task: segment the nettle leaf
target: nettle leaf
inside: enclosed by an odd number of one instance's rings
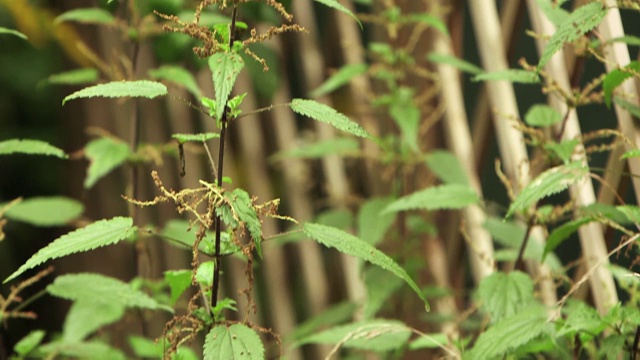
[[[191,286],[191,280],[192,270],[169,270],[164,272],[164,279],[169,286],[171,294],[170,301],[170,305],[175,305],[180,296]]]
[[[640,118],[640,106],[637,105],[633,103],[618,97],[615,97],[614,100],[615,103],[627,111],[633,116],[637,118]]]
[[[165,65],[158,68],[149,70],[148,72],[150,77],[155,79],[164,80],[180,85],[186,89],[197,98],[200,98],[202,94],[194,77],[190,72],[182,67],[173,65]]]
[[[261,247],[262,237],[262,224],[256,212],[251,198],[247,192],[239,188],[235,188],[232,193],[234,199],[232,200],[233,208],[239,219],[245,226],[248,230],[251,237],[254,242],[258,255],[262,258],[262,251]]]
[[[380,267],[392,273],[406,282],[416,293],[425,304],[428,311],[429,304],[424,295],[418,286],[409,276],[406,271],[402,268],[388,256],[366,242],[350,234],[336,228],[312,223],[306,223],[303,228],[306,235],[324,245],[331,248],[334,248],[341,252],[358,258]]]
[[[97,8],[86,8],[74,9],[66,12],[58,16],[54,21],[55,25],[56,24],[66,21],[72,21],[81,23],[94,24],[111,24],[115,23],[115,18],[108,11],[95,7]]]
[[[395,212],[411,210],[417,210],[460,209],[472,204],[478,203],[479,199],[478,195],[471,187],[458,184],[448,184],[445,185],[430,187],[398,199],[385,208],[383,212]]]
[[[364,309],[364,319],[369,319],[373,318],[387,302],[388,298],[400,288],[402,284],[402,280],[395,276],[391,273],[379,267],[367,267],[364,276],[364,280],[367,292],[367,297]]]
[[[632,61],[627,65],[619,69],[615,69],[611,71],[607,74],[603,80],[602,84],[603,92],[604,90],[605,102],[609,108],[611,106],[613,91],[626,80],[640,73],[640,61]]]
[[[553,141],[548,143],[544,145],[544,149],[551,152],[566,164],[570,163],[573,154],[575,149],[580,143],[580,139],[571,139],[567,140],[563,140],[560,144]]]
[[[196,275],[195,278],[197,282],[206,286],[212,286],[213,280],[215,265],[213,261],[207,261],[201,263],[196,271]]]
[[[81,252],[85,252],[96,248],[114,244],[131,236],[137,229],[133,224],[133,219],[126,217],[116,217],[109,220],[101,220],[93,223],[85,227],[66,234],[55,240],[32,256],[29,260],[3,282],[3,284],[17,277],[27,270],[31,269],[49,260]]]
[[[315,120],[330,124],[339,130],[347,132],[356,136],[367,138],[371,138],[371,135],[363,128],[358,124],[349,119],[349,118],[330,107],[312,100],[298,99],[294,99],[291,103],[292,110],[297,113]]]
[[[6,217],[12,220],[22,221],[37,226],[61,226],[67,224],[81,215],[84,210],[83,204],[73,199],[60,196],[52,197],[35,197],[21,201],[8,209],[5,214]]]
[[[574,41],[593,29],[599,24],[607,13],[608,9],[600,2],[593,2],[580,7],[572,12],[561,24],[548,42],[541,56],[540,61],[537,67],[540,69],[544,67],[556,52],[560,50],[564,44]]]
[[[354,78],[367,72],[368,68],[368,64],[347,64],[341,68],[327,79],[325,82],[311,92],[310,96],[315,98],[316,97],[322,96],[332,92],[337,89],[349,83]]]
[[[26,139],[22,140],[16,139],[11,139],[0,142],[0,155],[7,155],[16,153],[34,155],[38,155],[53,156],[64,159],[68,157],[64,151],[43,141]]]
[[[469,186],[469,182],[466,174],[459,160],[453,153],[445,150],[435,150],[425,156],[425,160],[429,168],[446,184],[455,184]]]
[[[485,71],[474,64],[459,58],[452,55],[442,54],[431,52],[427,57],[428,60],[435,63],[450,65],[456,68],[461,71],[472,74],[477,75],[481,74]]]
[[[484,72],[477,75],[472,78],[472,81],[476,82],[485,81],[506,81],[515,83],[530,84],[535,84],[540,83],[540,79],[537,73],[532,71],[517,69],[506,69],[508,70],[503,70],[491,72]]]
[[[412,332],[406,325],[399,321],[395,320],[378,320],[368,320],[335,327],[310,336],[301,340],[297,345],[310,344],[339,344],[343,347],[379,352],[383,352],[395,350],[401,348],[407,344]]]
[[[89,159],[90,163],[85,180],[83,185],[85,189],[89,189],[99,180],[126,161],[131,154],[130,148],[126,143],[110,138],[106,137],[94,140],[88,143],[85,148],[85,156]]]
[[[546,16],[556,27],[559,26],[569,17],[570,13],[562,8],[561,6],[564,1],[536,0],[536,2],[540,8]]]
[[[547,127],[553,125],[562,121],[562,115],[553,108],[547,105],[536,104],[531,107],[527,112],[525,116],[525,121],[529,126],[542,127]]]
[[[64,85],[76,85],[92,83],[98,80],[99,76],[98,70],[93,68],[81,68],[83,69],[78,69],[59,73],[51,75],[45,80],[47,84]]]
[[[357,139],[351,138],[343,138],[337,137],[326,140],[304,145],[298,148],[281,151],[273,155],[271,159],[275,161],[283,160],[287,158],[300,158],[315,159],[324,157],[330,155],[337,155],[342,156],[357,155],[360,151],[360,145]]]
[[[414,102],[413,97],[413,90],[406,87],[400,87],[394,94],[390,105],[389,106],[389,113],[394,121],[400,129],[402,138],[404,142],[409,148],[415,152],[419,152],[418,139],[418,135],[420,119],[420,111]]]
[[[171,309],[158,303],[158,302],[143,292],[135,289],[131,285],[117,279],[99,274],[89,273],[78,273],[58,276],[53,283],[47,286],[47,292],[52,295],[69,300],[78,301],[87,301],[96,304],[101,304],[106,302],[119,305],[128,308],[158,309],[162,308],[169,311],[173,311]]]
[[[73,303],[64,321],[62,338],[63,342],[70,343],[80,342],[94,332],[102,327],[118,321],[124,314],[125,310],[124,306],[118,303],[106,301],[96,302],[95,301],[81,298]]]
[[[620,158],[621,159],[627,159],[629,158],[640,157],[640,149],[633,149],[624,153]]]
[[[217,52],[209,58],[208,63],[212,76],[216,101],[216,120],[221,120],[228,99],[234,84],[238,75],[244,67],[244,62],[241,57],[237,54],[229,52]]]
[[[547,315],[543,307],[531,305],[522,309],[517,313],[512,316],[506,317],[492,326],[480,335],[473,348],[469,351],[465,353],[463,359],[486,359],[497,358],[510,352],[538,337],[551,331],[553,325],[547,322]]]
[[[14,352],[19,355],[24,357],[32,351],[36,349],[37,346],[41,343],[47,333],[43,330],[31,330],[29,334],[22,338],[14,347]]]
[[[118,81],[95,85],[76,92],[68,96],[63,99],[63,105],[70,100],[82,98],[104,97],[109,98],[142,97],[151,99],[160,96],[166,95],[168,91],[165,85],[161,83],[145,80],[139,80],[137,81]]]
[[[172,138],[177,140],[181,144],[188,142],[205,142],[212,139],[220,137],[220,134],[211,132],[206,133],[188,134],[172,134]]]
[[[139,336],[128,336],[128,342],[135,355],[139,358],[162,359],[166,349],[170,346],[167,340],[161,341],[157,341]],[[171,358],[171,360],[199,360],[200,358],[192,349],[183,346],[178,348],[175,354]]]
[[[534,283],[528,275],[518,271],[514,271],[507,274],[500,272],[495,272],[481,281],[478,291],[478,295],[483,307],[491,316],[493,323],[497,322],[504,318],[512,316],[516,314],[523,309],[529,307],[534,299]]]
[[[179,245],[188,249],[192,249],[195,242],[197,229],[192,229],[188,221],[184,220],[178,220],[174,219],[167,222],[164,227],[160,235],[172,244]],[[215,256],[215,235],[213,232],[207,231],[204,238],[200,242],[198,249],[200,253],[210,256]],[[220,250],[221,255],[229,255],[240,251],[240,248],[231,239],[228,233],[224,232],[221,235],[221,246]]]
[[[592,337],[597,335],[602,332],[607,325],[602,319],[595,308],[587,305],[581,301],[573,300],[567,303],[563,308],[562,311],[566,316],[564,323],[557,333],[558,336],[565,336],[569,335],[572,337],[579,333],[587,333],[585,341],[589,341]]]
[[[616,206],[616,210],[620,211],[622,213],[627,217],[629,221],[636,224],[640,224],[640,207],[633,205],[619,205],[621,206]]]
[[[508,211],[505,217],[508,218],[513,215],[516,211],[522,211],[529,208],[541,199],[560,192],[587,176],[589,172],[588,168],[580,162],[575,162],[565,165],[557,166],[546,171],[541,174],[524,188],[517,196],[510,206]]]
[[[420,23],[432,27],[448,37],[449,35],[448,28],[444,22],[438,17],[431,14],[425,13],[413,13],[405,15],[401,19],[401,23]]]
[[[549,253],[553,252],[556,248],[566,240],[581,227],[586,224],[595,221],[596,219],[592,217],[584,217],[563,224],[552,231],[547,240],[545,245],[544,252],[542,258],[543,261]]]
[[[611,39],[607,41],[608,43],[621,42],[626,44],[630,46],[640,46],[640,37],[631,35],[626,35],[624,36],[618,37]]]
[[[293,331],[286,335],[285,343],[293,343],[311,335],[312,334],[317,331],[340,323],[350,321],[358,308],[357,304],[350,302],[343,302],[329,307],[329,308],[298,325]]]
[[[314,0],[328,7],[335,9],[348,15],[354,19],[360,26],[362,29],[362,24],[360,21],[349,9],[342,5],[336,0]]]
[[[16,30],[3,27],[0,27],[0,35],[6,34],[16,36],[26,40],[28,39],[26,35]]]
[[[437,333],[433,334],[421,334],[419,338],[416,339],[409,344],[409,350],[415,350],[429,348],[433,349],[446,347],[449,343],[449,338],[447,334],[443,333]]]
[[[365,241],[374,246],[378,245],[383,240],[386,233],[395,221],[395,215],[391,213],[382,214],[382,210],[388,206],[393,200],[391,197],[385,197],[383,198],[373,198],[369,199],[360,207],[357,218],[358,236]]]
[[[255,360],[261,360],[265,358],[264,351],[264,347],[260,338],[254,330],[242,324],[234,324],[230,326],[222,324],[212,328],[206,336],[204,348],[204,360],[226,360],[230,359]]]
[[[94,341],[70,343],[56,341],[51,343],[46,344],[39,347],[39,351],[40,351],[46,354],[51,354],[57,357],[61,356],[65,357],[69,357],[77,359],[106,360],[127,360],[126,356],[119,350],[99,341]]]

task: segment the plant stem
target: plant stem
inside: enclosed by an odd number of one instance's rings
[[[639,352],[640,340],[640,326],[638,326],[636,330],[636,331],[633,344],[631,351],[631,358],[632,360],[636,360]]]
[[[523,271],[524,271],[524,263],[523,259],[525,250],[527,246],[529,237],[530,237],[531,231],[535,223],[535,216],[532,216],[528,223],[526,232],[520,248],[518,256],[515,265],[514,270]]]
[[[218,294],[220,286],[220,268],[221,256],[220,252],[221,236],[221,220],[220,216],[216,214],[215,219],[215,248],[214,267],[212,291],[210,304],[213,312],[217,305]],[[225,142],[228,118],[226,109],[228,104],[225,104],[225,110],[223,113],[221,121],[221,128],[219,148],[219,154],[217,176],[217,186],[221,187],[223,178],[223,169]],[[233,8],[231,26],[230,25],[229,47],[232,48],[235,38],[235,33],[237,13],[237,3],[234,3]]]

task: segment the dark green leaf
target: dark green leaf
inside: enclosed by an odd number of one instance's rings
[[[587,218],[582,218],[565,223],[552,231],[547,240],[543,254],[542,261],[544,261],[545,257],[567,239],[574,233],[582,226],[596,220],[591,217],[585,217]]]
[[[66,343],[75,343],[83,341],[89,335],[102,327],[110,324],[122,318],[125,309],[122,304],[105,300],[96,302],[95,299],[88,300],[88,299],[81,298],[73,303],[64,321],[62,341]]]

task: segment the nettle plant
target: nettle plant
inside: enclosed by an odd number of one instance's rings
[[[496,163],[496,171],[511,201],[502,211],[492,209],[478,192],[454,151],[425,151],[420,141],[444,111],[435,105],[436,93],[413,88],[408,78],[416,77],[434,86],[450,87],[411,53],[426,28],[436,28],[435,37],[447,37],[447,29],[436,15],[403,14],[393,0],[384,3],[379,14],[360,17],[376,26],[384,26],[391,38],[405,26],[416,27],[406,46],[395,47],[385,43],[369,43],[370,62],[343,67],[311,95],[317,96],[332,92],[362,74],[381,85],[369,104],[392,119],[399,135],[371,136],[364,128],[330,107],[310,99],[295,99],[279,106],[286,106],[299,115],[329,124],[346,134],[344,138],[316,144],[282,156],[320,157],[330,154],[367,158],[358,141],[370,142],[380,150],[377,160],[403,176],[426,164],[442,184],[418,189],[406,187],[401,178],[393,183],[393,196],[368,200],[359,208],[360,238],[339,229],[318,223],[297,224],[296,220],[278,213],[279,199],[261,202],[240,188],[231,189],[223,167],[230,123],[243,120],[240,106],[246,94],[231,96],[238,75],[245,70],[246,60],[268,65],[251,47],[283,32],[302,31],[282,4],[274,0],[258,1],[200,1],[191,20],[164,13],[140,17],[132,0],[129,25],[100,9],[78,9],[60,16],[60,21],[80,21],[116,27],[135,44],[161,33],[157,18],[165,19],[164,31],[189,35],[200,44],[193,50],[211,69],[215,98],[205,98],[190,74],[181,68],[167,66],[150,71],[150,78],[182,86],[200,100],[200,105],[186,104],[206,114],[219,132],[171,135],[181,154],[186,143],[195,143],[206,151],[212,171],[211,179],[201,179],[198,187],[174,190],[166,187],[156,171],[150,174],[159,194],[152,200],[141,199],[133,186],[123,198],[133,206],[152,206],[166,202],[173,203],[178,213],[188,215],[189,222],[173,222],[160,231],[136,225],[135,209],[126,217],[99,220],[54,240],[3,281],[10,282],[47,261],[123,241],[144,243],[152,233],[192,250],[192,269],[166,271],[160,285],[148,279],[135,279],[128,283],[94,273],[60,275],[46,290],[47,294],[74,301],[60,334],[43,343],[46,333],[35,330],[15,346],[16,357],[126,358],[124,353],[95,332],[122,319],[127,310],[181,312],[171,318],[158,341],[132,336],[129,343],[137,357],[200,358],[188,345],[204,334],[204,359],[260,359],[283,352],[280,335],[248,320],[247,314],[239,314],[241,321],[230,320],[229,311],[236,311],[236,299],[220,297],[221,264],[227,256],[239,256],[245,261],[248,289],[244,289],[248,312],[257,308],[252,297],[254,259],[262,257],[262,219],[269,217],[292,223],[293,232],[368,262],[365,278],[369,294],[362,321],[336,327],[298,339],[297,345],[318,343],[334,345],[329,358],[343,348],[363,349],[398,358],[408,351],[434,347],[450,358],[592,357],[599,358],[637,357],[640,341],[639,283],[637,274],[629,270],[637,262],[640,207],[626,203],[607,174],[623,173],[622,160],[628,160],[633,174],[639,155],[630,114],[640,118],[637,93],[625,80],[639,76],[640,66],[637,60],[621,67],[615,45],[640,43],[636,37],[601,33],[598,28],[607,28],[608,12],[639,9],[635,2],[591,2],[570,12],[561,8],[562,2],[537,0],[541,13],[554,27],[550,34],[537,27],[535,38],[542,44],[540,61],[535,66],[521,60],[522,69],[486,70],[445,53],[433,52],[427,58],[437,68],[448,66],[473,75],[473,81],[540,84],[550,103],[531,106],[521,121],[516,114],[505,114],[533,152],[531,181],[515,176],[521,169]],[[483,217],[482,229],[502,248],[482,255],[471,271],[488,271],[478,282],[472,305],[455,320],[445,319],[440,322],[458,330],[425,334],[399,321],[374,318],[384,302],[405,281],[429,309],[426,291],[418,286],[403,267],[375,247],[396,222],[402,229],[395,236],[414,237],[437,230],[426,221],[425,213],[443,209],[462,209],[466,217],[473,206]],[[129,144],[112,136],[103,136],[85,146],[84,155],[92,161],[84,184],[87,188],[118,166],[130,164],[135,179],[139,162],[150,161],[135,139]],[[67,223],[82,213],[82,205],[67,198],[16,199],[1,208],[2,221],[19,220],[47,226]],[[153,99],[172,96],[164,82],[120,78],[135,71],[112,71],[102,68],[109,81],[67,95],[64,101],[96,97]],[[576,125],[576,108],[604,103],[617,108],[620,130],[603,129],[582,133]],[[586,80],[560,72],[555,57],[568,45],[577,53],[576,69],[588,61],[600,61],[610,69],[606,74]],[[30,300],[20,303],[19,293],[51,272],[49,268],[14,286],[6,298],[0,297],[0,320],[35,316],[23,309]],[[285,22],[261,33],[242,22],[243,6],[253,2],[273,9]],[[64,151],[41,141],[12,139],[0,142],[0,154],[26,153],[69,158]],[[564,265],[554,251],[578,232],[584,260]],[[322,314],[318,323],[334,325],[354,313],[352,308],[336,307]],[[611,201],[584,198],[593,179],[612,192]],[[589,165],[590,155],[602,152],[617,154],[603,172]],[[97,72],[84,70],[59,77],[60,83],[97,80]],[[614,228],[621,241],[608,253],[602,238],[602,226]],[[196,289],[186,309],[174,309],[178,298],[192,285]],[[583,284],[590,283],[594,307],[579,298],[577,294]],[[462,231],[472,253],[478,250],[473,227]],[[229,18],[203,25],[209,7]],[[316,0],[350,16],[356,16],[334,0]],[[208,145],[218,141],[218,158],[214,160]],[[619,302],[613,278],[627,295]],[[0,35],[25,36],[13,30],[0,29]],[[569,190],[570,201],[555,195]],[[618,266],[608,263],[614,254],[620,260]],[[500,264],[514,270],[496,271]],[[580,268],[572,281],[570,270]],[[214,260],[201,261],[203,254]]]
[[[41,330],[34,331],[18,343],[14,350],[17,357],[63,357],[124,359],[125,355],[102,338],[91,336],[98,330],[121,319],[129,309],[173,312],[177,300],[192,284],[198,289],[190,300],[184,315],[176,315],[167,323],[160,342],[155,342],[141,337],[130,337],[130,344],[137,357],[198,358],[187,346],[200,334],[205,333],[203,353],[205,359],[230,358],[265,359],[265,347],[258,333],[274,338],[275,353],[283,353],[280,336],[247,320],[233,321],[225,318],[225,311],[236,311],[234,298],[220,298],[221,262],[228,255],[241,256],[246,262],[248,287],[245,291],[248,311],[256,311],[252,296],[254,256],[262,257],[262,217],[273,217],[298,224],[295,220],[277,213],[279,199],[260,203],[243,189],[226,190],[224,184],[232,181],[223,174],[228,123],[241,120],[242,114],[239,108],[246,94],[230,97],[235,81],[245,65],[242,54],[268,68],[265,60],[251,50],[251,45],[265,41],[283,32],[304,31],[292,18],[283,5],[276,1],[204,0],[199,3],[190,22],[173,15],[155,13],[166,22],[163,30],[185,34],[200,42],[193,52],[206,61],[212,75],[215,98],[203,97],[191,75],[178,68],[165,67],[151,71],[150,76],[183,86],[199,97],[202,106],[189,105],[207,114],[220,131],[216,133],[173,134],[172,138],[178,143],[182,165],[178,172],[184,174],[183,145],[189,142],[200,143],[209,155],[213,178],[200,180],[200,187],[175,190],[166,188],[157,172],[150,173],[160,195],[149,202],[138,198],[135,186],[122,198],[135,206],[152,206],[164,202],[173,202],[178,213],[190,217],[183,230],[163,229],[163,238],[191,249],[193,256],[192,269],[165,271],[164,287],[144,279],[135,279],[128,283],[95,273],[59,275],[46,289],[47,294],[73,301],[60,335],[43,344],[46,334]],[[155,230],[135,225],[134,210],[132,216],[98,220],[60,237],[36,253],[3,282],[13,282],[26,272],[50,260],[125,241],[142,242]],[[326,246],[357,257],[388,271],[406,282],[429,307],[420,288],[396,262],[373,246],[341,230],[320,224],[306,223],[295,230]],[[83,153],[91,162],[84,185],[88,189],[113,169],[128,163],[132,168],[132,184],[136,183],[138,163],[149,160],[135,136],[132,145],[108,134],[88,143]],[[72,100],[98,97],[111,98],[159,98],[171,96],[166,85],[158,81],[134,79],[116,80],[120,75],[135,73],[135,56],[131,65],[121,72],[104,68],[107,77],[115,80],[87,87],[64,98],[63,105]],[[2,208],[2,215],[9,219],[50,226],[68,223],[82,212],[82,206],[71,199],[56,197],[13,201]],[[150,17],[140,17],[134,1],[130,1],[129,10],[132,14],[129,25],[115,18],[107,11],[97,8],[73,10],[60,16],[57,21],[77,21],[114,27],[130,38],[136,52],[140,42],[159,33]],[[332,125],[339,130],[368,141],[377,141],[359,125],[332,108],[312,100],[295,99],[286,105],[297,114]],[[272,8],[285,20],[283,25],[270,27],[265,34],[251,28],[243,39],[241,30],[249,28],[241,20],[243,5],[252,2]],[[0,142],[0,153],[4,155],[17,153],[55,156],[64,159],[70,158],[64,151],[42,141],[12,139]],[[21,310],[28,302],[14,306],[22,290],[50,273],[49,268],[15,286],[8,298],[1,298],[1,320],[35,316]],[[57,75],[55,83],[79,83],[98,80],[96,70],[80,70]],[[362,332],[355,340],[383,328],[383,333],[409,332],[398,324],[391,326],[383,322],[377,325],[358,325],[354,330]],[[230,20],[210,26],[200,24],[201,17],[208,7],[214,7],[217,14],[227,14]],[[351,12],[335,1],[317,1],[356,18]],[[219,145],[218,158],[214,160],[206,143],[215,139]],[[1,33],[26,37],[17,31],[3,28]],[[201,254],[212,257],[213,261],[199,262]],[[137,103],[133,103],[132,119],[136,122]],[[170,291],[170,297],[165,293],[165,285]]]

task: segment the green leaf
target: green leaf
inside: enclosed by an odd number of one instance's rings
[[[348,9],[342,5],[336,0],[314,0],[326,6],[337,10],[352,17],[360,26],[362,29],[362,24],[358,18]]]
[[[211,286],[213,282],[213,277],[215,266],[214,261],[207,261],[201,263],[198,268],[196,272],[196,276],[195,277],[197,282],[206,286]]]
[[[382,214],[382,210],[392,202],[392,198],[388,197],[383,198],[372,198],[368,200],[360,207],[357,220],[358,230],[358,236],[370,244],[374,246],[378,245],[383,239],[386,233],[395,221],[395,215],[390,213]]]
[[[92,83],[98,80],[99,74],[98,70],[93,68],[81,68],[83,69],[78,69],[55,74],[51,75],[46,79],[46,83],[58,85],[78,85],[83,84]]]
[[[401,23],[418,23],[426,25],[432,27],[447,36],[450,36],[446,25],[439,17],[426,13],[411,13],[401,18]]]
[[[506,81],[515,83],[530,84],[535,84],[540,83],[540,78],[535,72],[526,70],[516,69],[508,69],[492,72],[484,72],[473,77],[472,81],[476,82],[483,81]]]
[[[315,120],[330,124],[331,125],[338,129],[360,137],[371,138],[367,131],[344,115],[330,107],[312,100],[298,99],[294,99],[291,103],[292,110],[297,113]]]
[[[550,332],[552,328],[552,324],[548,323],[546,311],[540,306],[529,306],[512,316],[506,317],[484,332],[479,337],[471,351],[465,353],[463,359],[490,359],[502,356],[525,344],[543,334]]]
[[[254,207],[252,200],[248,193],[240,188],[235,188],[232,193],[234,199],[232,200],[233,208],[239,219],[249,231],[249,233],[256,247],[256,251],[261,258],[262,256],[262,251],[261,247],[262,237],[262,225]]]
[[[156,341],[139,336],[128,336],[128,342],[135,355],[140,358],[162,359],[166,349],[171,345],[166,340],[162,341]],[[197,360],[200,358],[191,349],[183,346],[178,348],[176,353],[172,354],[170,360]]]
[[[585,217],[565,223],[558,227],[553,230],[549,236],[546,242],[542,260],[543,261],[549,253],[553,252],[557,247],[567,239],[581,227],[586,224],[596,220],[591,217]]]
[[[37,140],[32,140],[26,139],[22,140],[16,139],[11,139],[0,142],[0,155],[6,155],[16,153],[35,155],[42,155],[53,156],[64,159],[68,157],[64,152],[64,151],[45,142]]]
[[[62,341],[66,343],[74,343],[83,341],[89,335],[102,327],[115,322],[122,318],[125,310],[124,306],[118,303],[106,301],[97,301],[81,298],[73,303],[65,319],[63,327]]]
[[[553,153],[557,157],[565,164],[571,163],[570,162],[575,149],[580,143],[580,139],[568,139],[563,141],[559,143],[552,141],[544,145],[544,149]]]
[[[88,342],[69,343],[61,342],[57,342],[49,343],[40,347],[39,350],[46,354],[54,354],[58,357],[62,356],[66,358],[100,360],[126,360],[125,355],[119,350],[99,341],[90,341]]]
[[[613,91],[626,80],[632,77],[640,72],[640,61],[632,61],[627,65],[619,69],[615,69],[609,72],[605,77],[602,83],[602,87],[604,92],[605,100],[607,107],[611,106]]]
[[[614,100],[615,103],[630,113],[630,114],[638,119],[640,119],[640,106],[637,105],[633,103],[618,97],[615,97]]]
[[[539,7],[550,21],[557,27],[559,26],[569,17],[570,13],[561,7],[561,2],[549,0],[535,0]]]
[[[337,89],[349,83],[354,78],[367,72],[368,68],[368,64],[347,64],[341,68],[327,79],[324,83],[310,93],[310,97],[319,97],[332,92]]]
[[[640,46],[640,37],[631,35],[626,35],[624,36],[618,37],[611,39],[607,41],[608,43],[621,42],[626,44],[630,46]]]
[[[228,98],[238,75],[244,66],[244,62],[241,57],[237,54],[229,52],[218,52],[211,56],[208,61],[209,66],[212,76],[216,101],[216,120],[220,121],[225,110]]]
[[[18,31],[13,29],[9,29],[4,27],[0,27],[0,35],[5,34],[13,35],[21,38],[25,40],[27,40],[28,39],[26,35]]]
[[[573,300],[567,303],[563,308],[563,312],[566,316],[564,323],[557,333],[558,336],[575,336],[576,333],[587,332],[589,337],[583,340],[588,341],[594,336],[596,336],[603,331],[606,326],[602,319],[595,308],[587,305],[581,301]]]
[[[402,284],[401,280],[393,274],[379,267],[367,267],[364,276],[364,281],[367,292],[367,297],[364,309],[364,319],[371,319],[378,313],[387,302],[390,296],[399,289]]]
[[[401,348],[406,345],[411,335],[411,330],[401,322],[396,320],[367,320],[331,328],[317,334],[315,334],[301,340],[297,345],[310,344],[316,343],[321,344],[339,344],[344,347],[379,352],[383,352],[395,350]]]
[[[624,159],[632,158],[636,157],[640,157],[640,149],[633,149],[624,153],[620,158],[621,160]]]
[[[93,223],[85,227],[66,234],[55,240],[32,256],[29,260],[3,282],[3,284],[17,277],[27,270],[31,269],[49,260],[81,252],[85,252],[96,248],[114,244],[130,236],[135,232],[137,228],[133,226],[132,218],[118,217],[108,220],[101,220]]]
[[[165,65],[158,68],[149,70],[148,73],[151,78],[169,81],[179,85],[185,88],[197,98],[200,98],[202,94],[194,77],[190,72],[182,67],[173,65]]]
[[[22,338],[14,347],[14,351],[19,355],[24,357],[32,351],[41,343],[44,338],[46,334],[44,330],[31,330],[29,334]]]
[[[160,83],[146,80],[139,80],[137,81],[118,81],[101,84],[85,88],[68,96],[63,99],[63,105],[68,101],[74,99],[100,97],[113,98],[136,97],[142,97],[150,99],[168,94],[166,86]]]
[[[83,185],[85,189],[90,189],[100,179],[119,166],[124,163],[131,154],[131,150],[126,143],[110,138],[106,137],[94,140],[88,143],[85,148],[85,156],[89,159],[90,163],[85,180]]]
[[[451,152],[444,150],[435,150],[425,156],[425,160],[429,168],[446,184],[455,184],[469,186],[469,182],[465,172],[457,157]]]
[[[358,140],[351,138],[343,138],[337,137],[326,140],[304,145],[298,148],[281,151],[273,155],[271,159],[273,161],[279,161],[288,158],[302,158],[315,159],[330,155],[337,155],[342,156],[355,155],[359,153],[360,147]]]
[[[37,197],[24,200],[11,207],[6,213],[6,217],[12,220],[22,221],[33,225],[46,227],[51,226],[61,226],[67,224],[81,215],[84,210],[83,204],[73,199],[59,196],[53,197]]]
[[[452,55],[441,54],[431,52],[427,57],[428,60],[435,63],[450,65],[464,72],[472,74],[477,75],[484,73],[484,70],[476,65],[456,57]]]
[[[478,291],[478,295],[483,307],[491,316],[493,323],[497,322],[505,318],[511,317],[527,307],[531,306],[531,302],[534,301],[534,283],[528,275],[518,271],[514,271],[507,274],[500,272],[496,272],[485,278],[481,281]]]
[[[53,283],[47,286],[47,292],[51,295],[74,301],[87,301],[96,304],[101,304],[106,302],[128,308],[158,309],[162,308],[166,310],[171,311],[168,307],[160,305],[157,301],[150,297],[142,291],[136,290],[130,285],[114,278],[92,273],[78,273],[58,276]],[[119,311],[114,308],[109,311],[105,318],[112,316]]]
[[[333,306],[299,325],[290,333],[286,335],[286,343],[293,343],[309,336],[319,329],[334,325],[351,320],[353,315],[357,309],[359,305],[349,302],[343,302]]]
[[[164,279],[168,284],[170,288],[171,293],[170,304],[175,305],[178,299],[184,292],[187,289],[191,286],[192,270],[169,270],[164,272]]]
[[[189,231],[191,227],[188,221],[182,220],[170,220],[165,225],[161,233],[162,237],[171,242],[169,243],[180,245],[191,250],[196,240],[196,231],[194,230]],[[210,256],[215,256],[215,235],[213,232],[207,231],[204,238],[201,241],[198,248],[200,253]],[[240,251],[240,249],[230,238],[228,233],[224,232],[221,235],[221,255],[229,255]]]
[[[416,350],[428,348],[441,348],[446,347],[449,343],[449,339],[447,334],[441,333],[437,333],[433,334],[420,334],[420,337],[416,339],[409,344],[409,350]]]
[[[624,214],[628,219],[630,221],[635,224],[640,224],[640,207],[633,205],[619,205],[621,206],[616,206],[616,210],[617,210]]]
[[[389,107],[389,113],[394,121],[400,129],[403,142],[413,151],[417,153],[419,152],[418,137],[420,118],[420,111],[413,99],[413,90],[406,87],[400,87],[393,95],[393,99]]]
[[[73,21],[81,23],[94,24],[112,24],[115,22],[115,18],[106,10],[95,7],[96,8],[84,8],[74,9],[66,12],[56,17],[53,24],[58,24],[65,21]]]
[[[186,134],[172,134],[172,138],[177,140],[181,144],[188,142],[205,142],[212,139],[221,137],[218,133],[208,132],[209,133]]]
[[[343,253],[359,258],[389,271],[406,282],[416,293],[425,304],[428,311],[429,304],[424,295],[418,286],[409,276],[406,271],[385,254],[380,251],[366,242],[350,234],[335,228],[317,224],[310,223],[306,223],[303,229],[306,235],[324,245],[331,248],[334,248]]]
[[[580,7],[573,11],[561,24],[548,42],[542,54],[538,65],[538,69],[543,68],[557,51],[561,49],[565,43],[572,42],[579,38],[596,27],[602,20],[609,10],[601,2],[593,2]]]
[[[261,360],[265,358],[263,345],[260,338],[256,332],[247,326],[240,324],[234,324],[230,326],[222,324],[214,327],[211,330],[206,336],[204,348],[204,360],[226,360],[230,359],[245,360]]]
[[[383,212],[395,212],[420,209],[425,210],[454,209],[460,209],[472,204],[478,203],[479,199],[478,195],[471,187],[457,184],[449,184],[445,185],[430,187],[425,189],[403,197],[395,201],[385,208]]]
[[[547,127],[553,125],[562,121],[562,115],[555,110],[551,107],[547,105],[536,104],[531,107],[527,112],[525,116],[525,121],[528,125],[538,127]]]
[[[541,199],[562,191],[583,178],[588,175],[588,168],[580,162],[576,162],[565,165],[557,166],[546,171],[541,174],[524,188],[517,196],[510,206],[506,216],[507,219],[517,211],[522,211],[531,207]]]

